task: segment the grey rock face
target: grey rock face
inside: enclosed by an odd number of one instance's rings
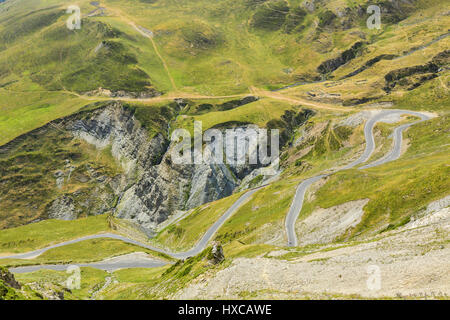
[[[242,164],[219,163],[211,161],[206,161],[200,164],[192,164],[188,161],[180,163],[172,159],[173,151],[178,149],[177,141],[170,143],[166,137],[166,132],[170,132],[170,122],[184,102],[177,100],[178,107],[172,103],[166,107],[169,111],[153,122],[144,123],[159,131],[153,135],[139,122],[140,117],[153,116],[135,108],[126,106],[119,102],[102,103],[95,109],[88,109],[64,118],[56,120],[1,148],[2,153],[17,152],[29,144],[33,148],[40,149],[36,141],[52,141],[50,154],[55,153],[55,161],[47,168],[42,168],[45,174],[39,181],[53,181],[42,198],[40,207],[33,203],[34,215],[30,215],[28,223],[48,218],[53,219],[72,220],[82,217],[110,213],[120,218],[130,219],[137,223],[151,236],[158,226],[173,215],[228,196],[238,189],[243,179],[256,169],[261,168],[261,164],[249,164],[248,153]],[[232,133],[237,145],[245,145],[248,131],[259,129],[255,126],[238,123],[230,123],[214,131],[218,138],[227,131]],[[212,155],[209,151],[214,151],[212,144],[220,141],[211,136],[211,141],[204,145],[205,155]],[[235,146],[224,139],[226,151],[230,147],[233,151]],[[255,155],[258,151],[254,148],[250,155]],[[34,191],[34,186],[29,186],[30,191]]]
[[[213,201],[231,195],[239,182],[225,165],[205,164],[196,165],[190,164],[177,165],[172,162],[170,156],[173,145],[172,143],[160,164],[148,168],[137,183],[125,192],[117,208],[117,216],[121,218],[134,219],[146,228],[154,228],[159,224],[163,222],[173,213],[177,210],[187,210],[208,202]]]
[[[51,219],[66,220],[66,221],[70,220],[74,220],[78,217],[75,211],[75,207],[73,199],[65,195],[53,201],[48,210],[48,217]]]
[[[103,149],[110,146],[112,154],[121,164],[126,173],[130,173],[134,169],[141,168],[145,169],[155,164],[159,160],[154,158],[155,155],[162,154],[165,150],[165,141],[163,136],[159,134],[150,140],[147,132],[134,117],[132,111],[122,107],[120,103],[115,103],[110,107],[97,111],[88,119],[78,120],[73,123],[69,124],[67,128],[76,136],[95,146],[99,149]]]
[[[205,164],[203,165],[198,165],[193,168],[192,181],[193,182],[191,186],[190,195],[186,205],[188,209],[196,207],[204,203],[210,202],[227,196],[231,195],[233,191],[238,185],[239,181],[235,178],[225,164],[213,164],[209,165]]]
[[[311,1],[304,1],[302,4],[304,8],[310,12],[314,12],[315,10],[315,1],[313,0],[309,0]]]
[[[60,189],[63,187],[64,181],[64,172],[60,170],[56,172],[55,173],[54,175],[56,180],[56,184],[59,190]]]
[[[170,130],[170,123],[168,119],[159,128],[160,132],[151,136],[148,130],[142,126],[136,115],[136,109],[126,106],[119,102],[111,102],[94,110],[87,110],[53,122],[31,134],[37,137],[47,135],[43,139],[61,139],[71,144],[73,152],[64,156],[50,171],[50,177],[56,186],[43,207],[39,218],[73,220],[79,217],[111,213],[120,218],[132,220],[141,226],[148,234],[152,234],[158,226],[173,215],[228,196],[237,190],[245,178],[253,172],[252,178],[261,173],[255,170],[262,167],[261,163],[249,164],[249,158],[253,157],[259,152],[255,148],[245,155],[244,163],[231,163],[224,159],[224,163],[217,163],[206,161],[200,164],[181,163],[171,159],[178,142],[170,142],[166,137],[166,124]],[[242,124],[230,124],[219,129],[215,134],[223,134],[224,151],[235,150],[235,146],[225,139],[227,131],[233,135],[236,148],[247,143],[249,130],[254,133],[258,126]],[[93,158],[92,148],[85,154],[85,142],[100,151],[105,150],[98,155],[111,155],[113,159],[107,157],[100,162]],[[204,144],[206,156],[214,149],[211,141]],[[104,164],[103,160],[108,161],[115,160],[116,164]],[[180,107],[184,101],[176,101]],[[254,185],[246,184],[243,189]],[[4,152],[9,150],[6,145]]]
[[[148,133],[134,116],[132,111],[124,107],[119,103],[115,103],[108,107],[95,111],[88,117],[67,124],[66,128],[71,131],[73,135],[93,145],[98,149],[111,148],[111,152],[114,158],[120,163],[124,173],[121,177],[112,179],[105,179],[118,197],[117,206],[111,209],[117,217],[125,219],[132,219],[145,228],[152,229],[166,220],[172,214],[180,210],[187,210],[212,201],[231,195],[240,183],[240,179],[257,167],[248,165],[230,166],[223,164],[175,164],[171,159],[171,152],[174,147],[174,143],[169,144],[161,133],[150,139]],[[55,203],[55,209],[51,211],[53,217],[69,218],[69,215],[64,215],[61,207],[66,206],[65,212],[70,212],[70,203],[61,200]]]
[[[223,251],[223,248],[219,242],[214,242],[213,245],[210,256],[209,255],[208,259],[211,263],[215,265],[221,263],[225,258]]]
[[[19,282],[17,282],[14,276],[8,269],[1,267],[0,268],[0,280],[1,280],[7,285],[15,289],[21,289],[21,286]]]

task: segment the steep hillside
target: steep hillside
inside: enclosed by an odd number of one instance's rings
[[[450,5],[442,0],[426,0],[305,0],[127,0],[77,1],[81,12],[80,28],[67,28],[69,0],[0,0],[0,265],[9,268],[26,289],[15,288],[0,278],[0,298],[134,299],[223,298],[228,299],[283,298],[399,298],[436,292],[435,298],[449,299],[449,234],[449,135]],[[179,128],[192,135],[196,123],[201,123],[201,134],[212,128],[216,135],[234,134],[231,159],[237,158],[238,146],[250,142],[248,134],[260,129],[279,130],[280,160],[272,163],[177,163],[174,158],[181,142],[171,136]],[[64,272],[67,263],[82,264],[83,281],[80,289],[65,291]],[[375,291],[366,286],[367,265],[380,267],[386,283]],[[377,5],[381,11],[380,28],[370,28],[368,6]],[[247,159],[277,144],[273,142],[250,151]],[[216,138],[201,142],[200,149],[209,150]]]

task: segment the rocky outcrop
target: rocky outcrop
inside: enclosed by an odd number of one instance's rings
[[[0,226],[10,227],[47,219],[71,220],[86,216],[111,213],[120,218],[131,219],[138,223],[151,234],[153,229],[172,215],[231,195],[249,173],[263,165],[259,164],[244,164],[236,165],[208,163],[198,164],[177,164],[170,158],[176,143],[170,143],[167,137],[171,122],[183,105],[184,101],[177,101],[160,110],[134,107],[118,102],[106,102],[89,106],[78,113],[55,121],[18,138],[0,148],[1,196],[10,200],[0,203],[0,211],[8,213]],[[219,128],[223,132],[227,129],[235,130],[239,141],[244,140],[246,129],[258,129],[253,125],[235,124]],[[9,210],[14,203],[17,212],[25,212],[20,221],[13,220],[18,214]],[[30,179],[26,179],[29,168],[39,173]],[[11,164],[20,162],[19,170],[13,170]]]
[[[101,149],[110,148],[113,156],[120,164],[123,170],[123,175],[115,185],[111,187],[118,196],[117,205],[112,209],[117,217],[125,219],[131,219],[148,229],[153,229],[177,211],[187,210],[212,201],[231,195],[239,185],[241,180],[259,165],[241,165],[229,166],[225,164],[175,164],[170,157],[175,144],[170,142],[160,133],[150,137],[147,131],[135,117],[132,110],[123,106],[119,103],[114,103],[108,107],[97,110],[87,116],[67,124],[66,128],[75,136]],[[69,204],[66,208],[70,209],[70,201],[57,200],[52,207],[60,208],[64,204]],[[60,212],[60,217],[65,218],[61,210],[53,210]],[[237,127],[233,130],[243,129],[245,133],[245,127]]]
[[[165,221],[169,216],[177,211],[190,209],[205,203],[231,195],[239,182],[225,165],[207,164],[194,165],[190,164],[176,165],[171,161],[170,154],[171,146],[160,164],[149,168],[134,185],[125,191],[117,207],[116,214],[119,218],[132,219],[147,228],[154,228],[159,224]]]
[[[220,242],[215,241],[212,246],[211,251],[208,256],[208,261],[213,264],[215,265],[219,264],[226,259],[225,258],[223,251],[223,247],[221,246]]]
[[[0,266],[0,301],[7,300],[24,300],[25,298],[21,291],[22,287],[15,279],[13,274],[9,272],[9,270],[5,268]]]
[[[75,209],[74,202],[72,198],[66,195],[65,195],[57,199],[52,202],[48,210],[48,217],[51,219],[66,220],[74,220],[77,218],[77,214],[75,213]]]
[[[432,60],[425,64],[402,68],[391,71],[385,75],[386,86],[383,89],[388,93],[398,86],[405,87],[409,90],[413,90],[421,85],[425,82],[438,77],[438,73],[449,66],[450,60],[450,50],[446,50],[433,57]]]
[[[27,223],[44,219],[74,220],[80,217],[110,213],[120,218],[133,220],[151,234],[163,222],[173,215],[231,195],[234,191],[258,186],[272,175],[261,169],[269,164],[258,162],[250,164],[249,158],[261,160],[255,154],[260,153],[258,148],[251,149],[250,154],[246,154],[244,163],[230,163],[229,154],[223,163],[205,162],[198,164],[173,162],[172,155],[178,143],[167,139],[171,123],[182,106],[180,100],[160,109],[139,108],[115,101],[90,106],[78,113],[55,121],[16,140],[1,149],[4,159],[0,163],[0,171],[4,176],[0,181],[6,191],[18,184],[23,192],[15,192],[13,196],[5,191],[5,196],[23,202],[22,206],[29,215],[21,223]],[[235,150],[235,146],[247,145],[249,130],[254,132],[259,129],[255,124],[224,123],[215,128],[224,134],[224,151]],[[286,112],[280,120],[267,123],[267,128],[281,128],[281,147],[286,143],[294,128],[305,122],[314,113],[308,109],[300,112]],[[47,165],[33,169],[40,174],[29,181],[9,169],[10,164],[20,159],[23,170],[35,163],[36,153]],[[228,134],[233,133],[237,140],[225,139]],[[271,158],[270,134],[267,153]],[[252,97],[237,103],[247,103],[253,101]],[[36,190],[42,186],[46,188],[39,193],[38,199]],[[10,226],[17,222],[11,220],[7,225]],[[34,205],[30,211],[30,200]]]
[[[168,143],[160,132],[150,139],[148,132],[135,117],[132,109],[123,106],[119,103],[112,103],[110,106],[94,111],[84,118],[69,122],[66,127],[73,135],[95,146],[99,149],[103,149],[107,147],[111,147],[111,152],[114,158],[118,160],[125,172],[129,174],[134,170],[145,169],[159,163],[161,156],[165,151]]]
[[[302,2],[302,6],[311,13],[314,12],[315,8],[316,8],[315,1],[313,0],[307,0]]]
[[[202,204],[229,196],[240,186],[242,181],[256,170],[264,166],[262,163],[250,164],[248,159],[251,155],[247,154],[245,164],[232,164],[228,163],[218,164],[205,162],[201,164],[175,164],[172,160],[171,155],[176,143],[172,142],[164,155],[160,164],[146,169],[140,180],[124,193],[117,207],[117,216],[121,218],[133,219],[145,227],[154,228],[159,224],[166,220],[169,216],[177,211],[192,209]],[[254,125],[240,125],[234,128],[220,129],[224,135],[226,130],[230,130],[236,135],[238,143],[245,143],[247,130],[255,130],[259,128]],[[229,150],[230,147],[225,140],[225,150]],[[252,149],[250,154],[257,153],[258,149]]]
[[[65,294],[66,292],[70,293],[71,291],[63,286],[63,285],[59,283],[47,282],[40,281],[36,282],[27,283],[27,286],[35,292],[39,296],[44,300],[57,300],[55,301],[65,300]]]
[[[406,77],[417,74],[433,73],[438,72],[439,68],[436,64],[432,63],[429,63],[424,65],[420,65],[394,70],[386,74],[385,78],[386,82],[391,83],[392,83]]]
[[[16,289],[21,289],[21,286],[19,282],[17,282],[13,274],[7,269],[3,267],[0,267],[0,280],[10,287]]]
[[[327,74],[332,72],[336,70],[341,66],[345,64],[353,59],[361,52],[363,47],[365,43],[363,42],[356,42],[351,48],[343,52],[337,57],[333,59],[328,60],[324,62],[318,67],[317,71],[321,74]]]

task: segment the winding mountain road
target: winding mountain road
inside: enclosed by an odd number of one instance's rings
[[[161,249],[120,235],[109,233],[100,234],[83,237],[67,241],[40,249],[25,253],[0,257],[0,259],[32,259],[37,257],[49,250],[88,240],[97,239],[111,239],[120,240],[132,244],[157,252],[162,253],[177,259],[185,259],[189,257],[194,256],[202,252],[207,246],[209,242],[222,225],[257,191],[264,187],[260,187],[251,190],[243,194],[206,232],[195,247],[185,252],[172,252]],[[163,261],[150,259],[142,260],[138,261],[121,261],[120,263],[104,261],[100,262],[84,264],[76,264],[79,266],[88,266],[100,269],[108,270],[112,267],[123,268],[120,266],[126,266],[126,268],[136,268],[145,267],[150,268],[165,265]],[[30,272],[42,269],[61,270],[65,270],[67,266],[61,265],[38,265],[36,266],[31,266],[11,268],[11,271],[18,273]]]
[[[406,129],[413,125],[430,119],[428,115],[417,112],[405,110],[383,110],[367,121],[364,128],[366,144],[365,150],[361,156],[355,161],[337,171],[339,171],[353,168],[368,161],[375,150],[375,142],[373,132],[373,130],[376,124],[389,116],[406,114],[419,117],[421,120],[411,123],[402,125],[396,128],[393,133],[394,145],[392,149],[387,155],[380,159],[359,168],[360,170],[363,169],[375,167],[395,160],[399,158],[401,154],[402,134]],[[295,229],[295,223],[302,209],[305,193],[310,186],[316,182],[330,175],[331,174],[322,174],[305,180],[298,185],[295,196],[288,213],[285,222],[285,226],[288,240],[287,245],[290,247],[294,247],[298,245],[298,241]]]
[[[0,259],[32,259],[37,257],[49,250],[83,241],[94,239],[102,239],[106,238],[119,240],[167,255],[177,259],[185,259],[198,254],[204,250],[214,235],[227,220],[257,191],[264,187],[260,187],[249,191],[243,194],[206,232],[195,247],[185,252],[170,252],[117,234],[107,233],[88,236],[64,242],[30,252],[8,256],[0,257]],[[375,150],[375,142],[373,134],[373,129],[377,123],[393,115],[401,115],[406,114],[419,117],[421,120],[399,126],[393,132],[394,145],[391,151],[387,155],[380,159],[359,168],[364,169],[374,167],[398,159],[401,153],[402,138],[402,134],[406,129],[415,124],[430,119],[430,116],[417,112],[405,110],[383,110],[368,120],[365,125],[364,130],[366,145],[364,152],[358,159],[338,171],[355,167],[368,161]],[[308,188],[316,182],[330,175],[331,174],[321,174],[302,181],[298,186],[294,198],[285,221],[285,225],[287,233],[288,241],[287,245],[291,247],[298,245],[297,236],[295,230],[295,223],[302,209],[303,205],[304,197]],[[163,261],[146,258],[139,260],[134,259],[115,261],[111,259],[95,263],[77,264],[79,266],[86,266],[106,270],[113,270],[121,268],[150,268],[157,267],[167,264]],[[18,273],[30,272],[42,269],[61,270],[66,270],[67,265],[39,265],[35,266],[31,266],[11,268],[11,271]]]

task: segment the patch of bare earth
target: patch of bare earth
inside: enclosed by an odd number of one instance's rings
[[[450,298],[450,247],[448,243],[450,228],[449,196],[429,205],[427,209],[420,213],[409,223],[401,228],[383,233],[363,243],[329,244],[310,253],[291,260],[283,260],[283,251],[278,250],[267,257],[235,259],[230,266],[214,274],[203,274],[183,290],[175,294],[172,298],[185,299],[235,299],[244,297],[281,299],[365,297],[376,298],[415,298],[419,297]],[[320,226],[316,222],[317,217],[310,219],[310,226],[317,225],[318,229],[327,230],[327,225]],[[373,286],[373,277],[378,277],[372,270],[379,270],[379,286]],[[346,214],[339,213],[335,221],[344,220]],[[331,217],[333,211],[327,212],[322,211],[321,216]],[[357,203],[355,207],[361,208],[362,203]],[[310,228],[313,233],[321,231]]]
[[[296,226],[296,232],[298,236],[298,241],[300,246],[303,246],[311,244],[324,244],[332,242],[344,234],[350,229],[355,227],[359,224],[364,213],[363,209],[370,199],[364,199],[362,200],[353,201],[326,209],[320,208],[311,213],[308,217],[298,222]]]

